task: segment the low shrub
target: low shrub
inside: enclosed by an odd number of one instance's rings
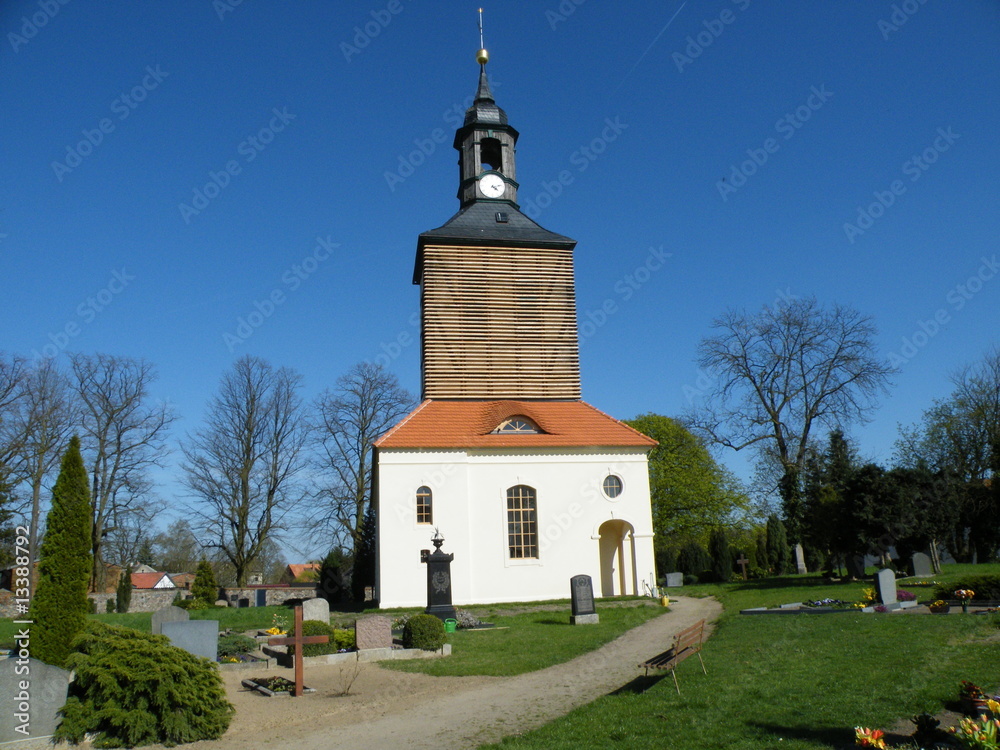
[[[239,654],[249,653],[257,649],[257,643],[255,639],[241,634],[229,634],[220,637],[218,641],[218,658],[222,658]]]
[[[116,613],[116,602],[115,598],[109,598],[106,602],[105,609],[106,613]]]
[[[173,605],[186,610],[206,610],[214,607],[201,599],[183,599],[178,597],[174,600]]]
[[[432,651],[436,651],[442,647],[445,641],[445,634],[443,621],[433,615],[419,614],[411,617],[404,626],[403,637],[403,644],[405,648],[413,648]]]
[[[1000,575],[981,575],[977,576],[967,576],[946,585],[937,586],[933,595],[935,599],[955,600],[954,591],[961,589],[972,589],[975,593],[973,600],[982,601],[995,601],[1000,600]]]
[[[694,575],[690,574],[686,574],[683,578],[684,585],[691,586],[689,585],[694,585],[698,583],[698,577]]]
[[[153,744],[172,745],[219,737],[227,730],[234,713],[215,664],[171,645],[165,636],[149,634],[90,620],[85,629],[75,640],[67,666],[76,672],[55,738],[75,744],[90,738],[93,747],[130,747]]]
[[[303,645],[303,656],[317,656],[335,653],[355,648],[355,634],[353,630],[339,629],[320,621],[307,620],[302,623],[302,631],[304,636],[327,635],[329,639],[328,643],[309,644]],[[294,655],[296,647],[289,645],[288,654]]]

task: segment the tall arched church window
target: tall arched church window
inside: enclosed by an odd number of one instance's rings
[[[416,515],[418,524],[429,524],[433,523],[432,505],[432,494],[430,489],[426,486],[421,486],[416,493]]]
[[[507,489],[507,511],[509,555],[510,559],[538,558],[537,506],[535,489],[525,485],[518,485]]]

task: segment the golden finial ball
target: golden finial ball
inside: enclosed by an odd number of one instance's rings
[[[479,64],[483,65],[487,63],[489,59],[488,51],[484,48],[478,51],[476,55],[476,59]]]

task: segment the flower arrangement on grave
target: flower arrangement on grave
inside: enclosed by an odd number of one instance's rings
[[[960,600],[963,608],[963,612],[967,612],[970,603],[975,595],[975,591],[968,589],[956,589],[954,593],[955,598]]]
[[[271,627],[263,631],[265,633],[269,635],[279,636],[287,634],[287,629],[288,625],[286,617],[278,613],[273,614]]]
[[[959,693],[959,697],[962,699],[985,699],[985,695],[980,687],[970,681],[962,680],[960,684]]]
[[[971,750],[1000,750],[1000,719],[992,718],[1000,715],[1000,703],[993,700],[987,700],[986,704],[992,716],[979,719],[970,717],[963,718],[957,727],[952,727],[948,730],[952,737],[959,742],[961,747]]]
[[[928,605],[931,612],[936,613],[945,613],[949,611],[950,607],[948,603],[943,600],[937,600]]]
[[[883,738],[884,732],[880,729],[873,729],[862,727],[855,727],[855,744],[862,747],[875,748],[882,750],[886,750],[887,746]]]
[[[903,589],[897,589],[897,600],[901,602],[916,601],[917,597],[913,593]]]

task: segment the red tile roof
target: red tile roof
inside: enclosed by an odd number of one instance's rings
[[[582,401],[462,401],[426,400],[374,444],[379,448],[458,448],[529,447],[633,447],[652,448],[657,442]],[[537,434],[525,433],[491,434],[504,420],[516,416],[526,417],[538,425],[542,432]]]
[[[321,565],[317,563],[310,563],[308,564],[288,564],[287,566],[286,573],[290,573],[292,578],[297,578],[307,571],[314,571],[319,572],[321,568]]]
[[[172,588],[173,583],[166,573],[160,572],[153,572],[151,573],[131,573],[131,580],[133,587],[139,589],[151,589],[166,576]]]

